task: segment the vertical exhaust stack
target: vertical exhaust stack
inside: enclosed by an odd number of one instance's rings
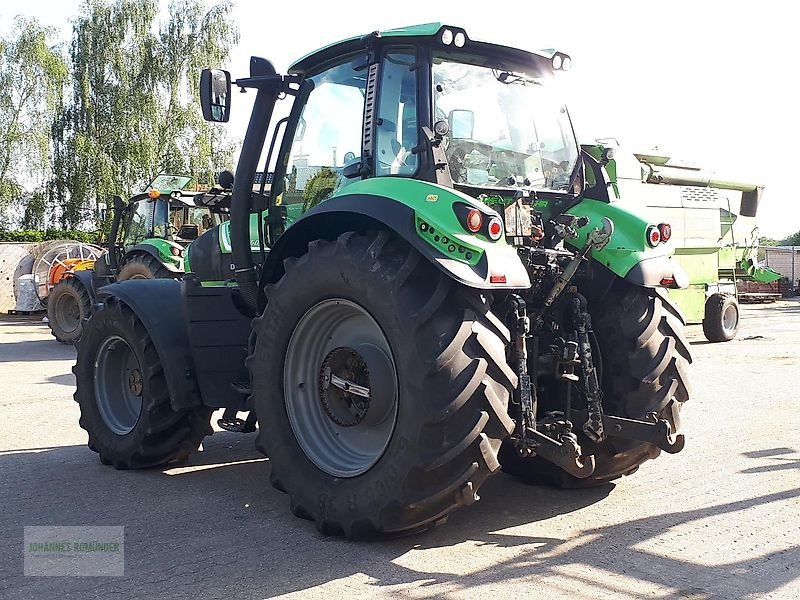
[[[258,290],[258,274],[255,269],[250,252],[250,235],[249,226],[252,188],[259,161],[277,97],[276,93],[277,73],[272,64],[266,59],[251,56],[250,66],[251,80],[263,78],[267,81],[238,82],[244,90],[244,85],[258,89],[234,178],[231,209],[232,260],[235,267],[235,276],[243,300],[254,312],[257,308]]]

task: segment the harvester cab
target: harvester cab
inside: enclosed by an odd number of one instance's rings
[[[636,471],[645,460],[683,448],[678,415],[689,394],[687,366],[691,360],[680,313],[666,291],[679,288],[685,279],[653,223],[609,199],[608,158],[581,151],[553,79],[571,66],[570,56],[556,51],[531,52],[471,39],[463,29],[436,23],[368,34],[332,44],[298,60],[281,76],[267,59],[251,58],[250,76],[233,81],[226,71],[206,69],[200,79],[203,116],[214,123],[229,120],[233,87],[257,92],[233,182],[229,221],[200,235],[189,247],[187,275],[180,281],[121,282],[106,288],[78,348],[76,395],[92,448],[117,468],[144,468],[187,456],[210,431],[210,412],[223,407],[222,428],[246,432],[258,427],[257,447],[270,457],[272,485],[289,494],[295,515],[313,519],[321,531],[356,537],[421,530],[441,522],[456,508],[474,503],[483,481],[501,467],[521,477],[564,485],[599,485]],[[287,118],[271,122],[278,101],[290,102]]]

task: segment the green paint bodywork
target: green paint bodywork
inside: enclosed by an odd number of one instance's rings
[[[150,245],[157,249],[161,261],[168,268],[176,269],[184,272],[184,258],[180,255],[176,256],[172,254],[172,247],[181,250],[181,254],[184,254],[182,246],[173,242],[159,238],[147,238],[138,243],[141,245]]]
[[[679,305],[687,324],[700,324],[704,320],[705,314],[705,307],[707,299],[707,289],[705,284],[691,284],[687,289],[673,289],[669,291],[670,297]]]
[[[342,197],[350,195],[369,195],[386,197],[405,205],[414,212],[417,234],[430,245],[449,258],[473,266],[477,265],[484,253],[502,247],[513,250],[503,239],[493,242],[483,235],[477,235],[467,231],[457,218],[452,205],[457,202],[485,210],[486,206],[469,196],[451,188],[424,181],[394,177],[378,177],[355,182],[334,193],[333,197]],[[428,226],[424,232],[421,226],[422,222]],[[432,234],[429,227],[433,227]]]
[[[232,252],[232,246],[230,232],[230,220],[219,225],[219,246],[222,253],[229,254]],[[252,252],[259,252],[258,226],[259,216],[257,212],[250,215],[249,232],[250,246]],[[287,215],[286,222],[286,228],[290,227],[302,214],[302,204],[291,204],[286,206]],[[264,210],[264,220],[268,214],[268,210]]]
[[[381,31],[380,36],[384,38],[389,37],[431,36],[436,34],[443,25],[439,22],[423,24]],[[320,52],[346,42],[358,40],[364,36],[354,36],[324,46],[313,51],[296,60],[289,68],[290,73],[295,71],[298,65],[308,58]]]
[[[591,256],[619,276],[624,278],[634,265],[645,259],[661,256],[670,256],[674,250],[668,243],[651,248],[646,241],[646,232],[649,221],[638,213],[635,207],[622,202],[608,203],[590,199],[584,199],[579,203],[570,209],[569,213],[578,216],[586,216],[589,220],[589,224],[578,231],[579,237],[566,243],[577,250],[585,245],[588,234],[593,228],[602,226],[602,217],[608,217],[614,222],[614,233],[608,244],[602,250],[593,250]]]

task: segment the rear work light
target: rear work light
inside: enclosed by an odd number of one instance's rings
[[[497,217],[491,217],[488,224],[488,235],[491,240],[497,241],[502,235],[503,230],[501,220]]]
[[[671,237],[671,228],[670,224],[666,223],[660,223],[658,227],[660,234],[661,240],[666,243]]]
[[[658,245],[662,240],[661,236],[661,232],[657,226],[652,225],[647,228],[646,236],[649,247],[654,247]]]
[[[473,233],[477,233],[481,228],[483,224],[483,217],[481,212],[475,209],[470,209],[467,215],[466,221],[467,229]]]

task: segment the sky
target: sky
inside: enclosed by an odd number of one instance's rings
[[[471,1],[335,2],[267,2],[260,0],[238,0],[233,14],[242,35],[228,66],[234,76],[246,76],[250,55],[267,57],[281,73],[297,58],[328,43],[354,35],[411,24],[439,21],[465,28],[470,37],[530,49],[555,48],[573,56],[573,70],[562,82],[578,138],[583,142],[612,135],[630,149],[647,149],[657,146],[671,155],[694,161],[728,178],[764,184],[765,192],[759,218],[762,235],[780,238],[800,230],[800,204],[794,187],[795,145],[800,139],[797,84],[800,80],[794,61],[800,57],[800,43],[792,4],[768,0],[758,2],[675,0],[668,3],[610,2]],[[71,17],[77,12],[79,0],[0,0],[0,32],[6,30],[14,14],[26,14],[60,29],[68,40]],[[235,139],[244,136],[253,95],[235,95],[229,131]]]

